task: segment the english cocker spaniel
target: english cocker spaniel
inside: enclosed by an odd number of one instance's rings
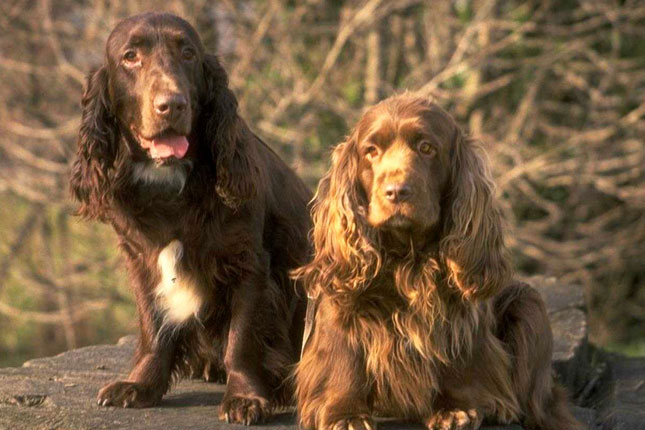
[[[551,366],[552,338],[544,303],[533,288],[513,280],[504,245],[502,220],[494,198],[494,186],[483,149],[475,140],[465,137],[449,114],[426,99],[407,94],[391,97],[368,110],[345,142],[334,148],[331,169],[320,182],[313,209],[315,258],[295,272],[316,302],[315,323],[296,372],[299,421],[304,429],[369,430],[374,428],[373,414],[420,421],[430,429],[478,429],[483,420],[501,423],[521,421],[528,429],[567,430],[580,428],[569,410],[563,390],[553,382]]]
[[[129,272],[138,310],[140,333],[134,366],[127,378],[102,387],[97,398],[101,406],[148,407],[159,403],[175,377],[197,372],[226,383],[219,416],[229,422],[253,424],[270,417],[273,407],[292,398],[287,376],[298,357],[304,320],[304,301],[288,277],[289,270],[305,263],[311,254],[307,234],[311,226],[306,207],[311,195],[303,183],[249,127],[238,114],[237,100],[228,86],[228,76],[215,56],[206,53],[197,33],[184,19],[166,13],[149,13],[128,18],[118,24],[108,38],[104,65],[90,75],[82,102],[82,120],[70,186],[85,218],[103,220],[115,229]]]

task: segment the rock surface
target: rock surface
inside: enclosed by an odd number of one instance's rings
[[[196,380],[182,380],[166,395],[159,407],[140,410],[99,407],[96,403],[96,393],[105,383],[124,377],[129,368],[135,341],[134,336],[127,336],[114,345],[92,346],[66,352],[54,357],[30,360],[21,367],[0,369],[0,430],[25,430],[168,429],[219,429],[242,428],[220,422],[217,418],[217,408],[223,394],[223,386]],[[542,278],[532,278],[528,280],[541,291],[547,303],[555,337],[554,366],[561,380],[584,406],[589,406],[592,398],[601,404],[596,409],[576,407],[575,414],[591,428],[614,429],[645,429],[643,376],[645,372],[645,360],[629,360],[615,356],[600,373],[591,363],[592,351],[586,341],[586,323],[583,310],[582,292],[580,288],[558,286],[556,282]],[[292,411],[285,411],[263,427],[278,430],[283,429],[296,430],[295,420]],[[384,420],[379,422],[379,429],[423,429],[420,425]],[[606,380],[609,370],[620,382],[615,390],[599,390],[597,384],[609,384]],[[522,430],[519,425],[501,427],[488,426],[484,429]],[[598,393],[606,393],[598,400]]]
[[[245,428],[222,423],[217,418],[217,408],[223,394],[223,385],[208,383],[196,380],[184,380],[175,386],[158,407],[146,409],[103,408],[96,404],[96,394],[100,387],[108,382],[124,376],[134,349],[135,337],[129,336],[120,340],[117,345],[92,346],[67,352],[54,357],[30,360],[20,368],[0,368],[0,430],[69,430],[128,429],[136,430],[159,429],[205,430],[214,429]],[[295,419],[292,412],[283,412],[266,427],[276,430],[296,430]],[[389,420],[380,423],[379,429],[421,429],[422,427]],[[506,426],[504,430],[521,430],[520,426]],[[499,427],[487,427],[492,430]]]
[[[606,399],[598,407],[598,428],[616,430],[645,430],[645,358],[628,358],[612,355],[606,358],[611,376],[611,388]]]
[[[553,365],[562,383],[568,388],[571,395],[580,403],[584,403],[580,396],[591,389],[586,385],[593,380],[592,376],[595,370],[592,366],[592,351],[587,340],[587,326],[583,288],[576,286],[564,286],[560,284],[552,277],[532,277],[524,280],[538,289],[546,303],[554,339]]]

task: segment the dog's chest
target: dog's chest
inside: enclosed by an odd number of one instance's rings
[[[200,284],[198,277],[188,271],[183,261],[185,256],[183,243],[178,240],[173,240],[160,251],[157,261],[160,281],[155,289],[155,299],[158,307],[164,314],[164,320],[178,326],[192,318],[198,318],[205,304],[206,298],[204,290]]]
[[[434,397],[440,390],[440,363],[432,348],[433,329],[417,321],[412,322],[402,315],[398,316],[392,315],[390,319],[378,324],[370,324],[370,327],[363,331],[363,349],[365,356],[366,371],[373,383],[375,408],[386,413],[390,411],[401,411],[407,416],[414,416],[418,410],[429,409],[433,402]]]
[[[404,411],[410,408],[410,415],[432,404],[432,399],[441,391],[442,373],[446,363],[456,363],[461,361],[459,357],[467,355],[471,347],[476,329],[476,315],[455,313],[453,319],[447,319],[436,308],[415,309],[390,289],[390,295],[385,297],[383,292],[375,296],[366,295],[357,301],[357,308],[352,317],[352,332],[350,338],[357,338],[365,355],[365,369],[370,378],[374,382],[375,400],[382,410],[391,410]]]

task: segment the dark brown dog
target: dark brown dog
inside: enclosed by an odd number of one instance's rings
[[[117,233],[134,287],[140,325],[140,341],[136,354],[136,364],[127,379],[109,384],[99,392],[98,401],[102,406],[147,407],[159,403],[173,376],[206,369],[208,377],[225,377],[227,386],[221,407],[221,417],[231,422],[253,424],[269,416],[274,405],[291,396],[285,380],[298,355],[303,321],[303,305],[287,275],[289,270],[304,263],[309,255],[307,233],[310,226],[306,206],[311,194],[293,172],[251,131],[237,113],[237,101],[229,89],[227,75],[215,57],[206,53],[196,32],[187,22],[173,15],[150,13],[129,18],[116,25],[107,42],[106,63],[89,77],[82,103],[83,111],[77,154],[70,185],[85,217],[99,219],[112,225]]]
[[[565,430],[580,428],[568,410],[562,390],[553,383],[551,372],[552,337],[545,308],[539,294],[526,285],[512,281],[503,241],[501,216],[495,205],[493,184],[484,153],[476,142],[464,137],[449,114],[424,99],[403,95],[384,100],[366,113],[348,139],[334,150],[331,170],[320,182],[314,209],[315,260],[295,273],[305,280],[309,294],[317,298],[315,326],[296,372],[300,424],[305,428],[369,430],[375,426],[370,416],[374,413],[421,421],[430,429],[477,429],[484,419],[501,423],[521,420],[528,429]]]

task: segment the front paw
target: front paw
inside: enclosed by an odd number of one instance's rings
[[[148,388],[139,383],[124,381],[118,381],[107,385],[100,390],[98,394],[97,403],[101,406],[112,406],[128,408],[143,408],[155,406],[161,400],[161,396],[155,394]]]
[[[359,415],[355,416],[352,416],[333,421],[323,426],[323,430],[376,430],[376,423],[372,420],[370,416],[366,415]]]
[[[227,395],[220,406],[219,418],[229,423],[237,423],[247,425],[251,425],[264,422],[272,415],[272,408],[270,402],[263,398],[239,395],[233,395],[229,397]]]
[[[440,410],[427,421],[426,422],[426,427],[430,430],[476,430],[480,428],[482,422],[482,418],[474,408],[467,411],[459,410]]]

